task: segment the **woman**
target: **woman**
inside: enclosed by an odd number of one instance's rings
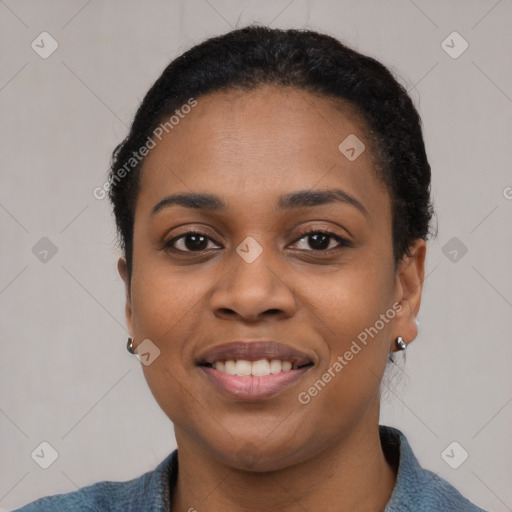
[[[272,510],[371,511],[480,511],[445,480],[420,467],[402,431],[379,425],[380,385],[387,365],[416,338],[431,210],[430,198],[430,168],[425,152],[420,119],[408,95],[383,65],[344,46],[334,38],[311,31],[281,30],[251,26],[202,42],[172,62],[149,91],[138,110],[128,137],[114,151],[108,186],[123,251],[117,267],[126,286],[126,318],[131,335],[127,349],[138,356],[154,398],[173,422],[178,448],[153,471],[129,482],[101,482],[68,494],[44,498],[19,510],[250,511]]]

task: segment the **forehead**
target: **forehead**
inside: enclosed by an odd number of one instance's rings
[[[292,190],[327,188],[341,186],[364,202],[374,203],[380,195],[383,203],[375,206],[386,207],[387,193],[376,173],[367,128],[356,109],[348,103],[293,88],[265,86],[252,90],[231,90],[212,93],[197,98],[197,105],[166,133],[146,157],[140,182],[139,201],[146,208],[160,200],[163,195],[178,192],[197,192],[212,191],[223,196],[228,204],[243,200],[248,204],[251,200],[260,203],[270,201]]]

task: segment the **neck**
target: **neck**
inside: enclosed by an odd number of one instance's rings
[[[173,497],[172,511],[187,512],[202,510],[230,512],[240,511],[253,512],[272,509],[287,512],[295,511],[299,509],[343,512],[348,511],[382,511],[388,502],[396,482],[396,473],[386,460],[380,442],[377,413],[377,421],[361,426],[326,450],[303,462],[280,470],[265,472],[251,472],[238,470],[220,463],[177,429],[179,474]]]

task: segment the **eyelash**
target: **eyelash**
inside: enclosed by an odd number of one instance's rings
[[[326,253],[330,254],[331,252],[339,250],[344,247],[350,247],[351,243],[345,238],[328,229],[323,228],[319,229],[314,227],[311,228],[307,228],[303,230],[299,230],[299,237],[295,239],[294,244],[301,240],[309,235],[316,234],[320,234],[327,235],[331,238],[337,241],[339,245],[333,248],[322,250],[318,250],[310,249],[305,252]]]
[[[329,254],[333,251],[337,251],[344,247],[351,247],[351,243],[346,239],[328,229],[309,228],[304,230],[299,230],[299,237],[294,240],[293,245],[309,235],[318,234],[328,235],[331,238],[336,240],[339,245],[333,248],[322,250],[317,250],[313,249],[307,250],[299,249],[299,251],[318,253],[325,253]],[[172,251],[184,253],[194,253],[201,254],[209,249],[205,249],[200,251],[195,251],[176,249],[173,245],[174,243],[188,235],[198,235],[216,243],[212,238],[202,231],[191,229],[190,230],[182,234],[171,239],[164,244],[164,249],[172,250]]]

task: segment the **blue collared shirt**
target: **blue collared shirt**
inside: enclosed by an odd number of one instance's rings
[[[162,461],[155,469],[129,481],[123,482],[115,482],[107,481],[99,482],[69,493],[42,498],[19,509],[14,512],[66,512],[73,511],[96,512],[100,511],[125,512],[169,512],[178,474],[178,466],[177,449]],[[380,437],[384,452],[389,461],[395,459],[398,463],[398,471],[395,487],[384,512],[486,512],[465,498],[449,483],[432,472],[422,468],[418,462],[404,434],[396,428],[385,426],[379,426]]]

